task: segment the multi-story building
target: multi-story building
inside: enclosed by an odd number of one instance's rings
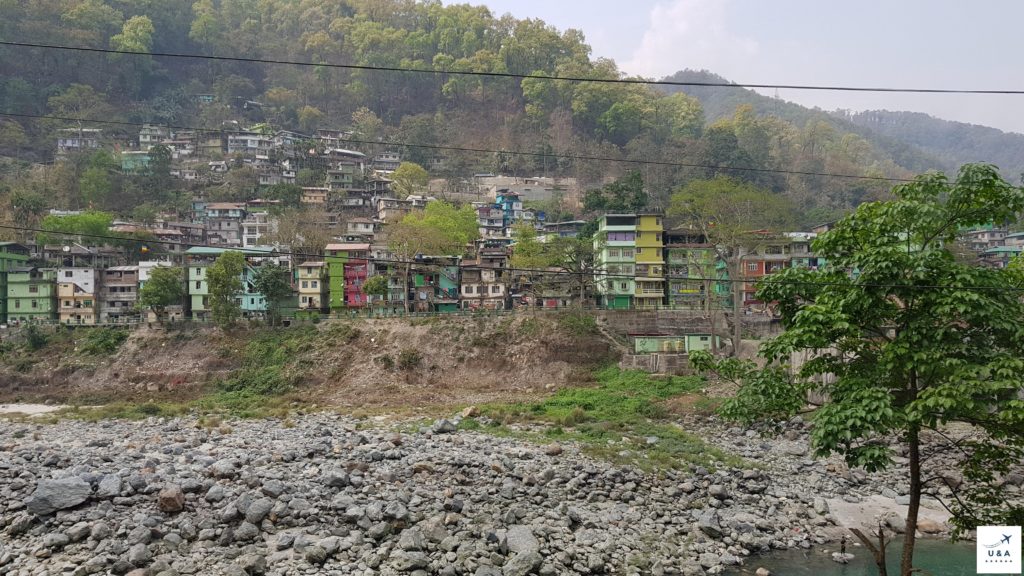
[[[709,305],[719,305],[728,294],[728,285],[721,276],[722,269],[717,264],[717,253],[712,244],[708,243],[703,233],[695,230],[673,230],[665,232],[665,249],[668,278],[668,305],[673,308],[696,309],[703,309]]]
[[[137,291],[141,294],[142,289],[150,279],[153,270],[159,267],[171,267],[172,263],[168,261],[140,261],[138,264],[138,286]],[[184,318],[184,302],[178,304],[167,306],[164,310],[165,318],[172,321],[178,321]],[[145,313],[146,320],[152,322],[158,320],[155,314],[147,310]],[[186,277],[182,280],[187,282],[190,279]]]
[[[401,163],[401,155],[397,152],[383,152],[374,157],[372,165],[374,170],[384,172],[390,172],[396,170]]]
[[[745,306],[761,303],[756,299],[757,282],[764,277],[781,271],[792,266],[792,252],[789,236],[764,233],[760,237],[755,246],[741,249],[738,259],[741,303]]]
[[[99,322],[104,323],[114,323],[125,322],[139,318],[137,309],[139,282],[139,266],[117,266],[104,269],[101,274],[102,286],[100,293],[100,309]]]
[[[505,226],[504,213],[501,207],[492,204],[482,203],[473,203],[477,213],[478,229],[480,236],[484,238],[505,236]]]
[[[359,164],[355,162],[344,161],[340,161],[335,164],[335,168],[327,171],[327,187],[332,191],[343,191],[352,189],[356,187],[356,180],[360,172]]]
[[[88,267],[64,267],[57,270],[57,297],[59,304],[59,320],[61,324],[92,325],[99,323],[98,290],[99,285],[97,268]]]
[[[240,131],[227,133],[227,154],[239,154],[252,157],[259,156],[266,156],[273,148],[273,137],[256,132],[250,131]]]
[[[483,309],[498,310],[508,308],[508,300],[509,296],[508,283],[511,279],[507,269],[508,254],[507,243],[497,240],[482,239],[477,242],[476,259],[463,261],[460,265],[461,279],[460,309]]]
[[[368,258],[370,250],[370,243],[340,243],[338,244],[328,244],[325,249],[325,261],[328,273],[330,305],[331,312],[339,312],[354,305],[363,306],[367,301],[361,291],[362,283],[368,276]]]
[[[986,226],[978,229],[965,231],[961,233],[961,237],[968,248],[976,252],[980,253],[991,248],[1003,245],[1009,231],[1005,229],[996,228],[992,226]]]
[[[410,265],[411,274],[410,281],[410,299],[412,310],[419,312],[449,312],[458,310],[460,295],[459,262],[460,258],[451,256],[440,257],[436,256],[419,256],[414,263]]]
[[[373,220],[369,218],[357,217],[349,220],[346,224],[346,234],[349,236],[353,236],[364,237],[371,240],[376,232],[376,226]]]
[[[329,189],[325,187],[303,187],[301,202],[304,204],[324,205],[327,201]]]
[[[7,321],[11,323],[38,322],[47,322],[56,319],[56,270],[28,266],[10,268],[7,273],[7,300],[8,312]]]
[[[636,290],[635,269],[637,264],[636,251],[637,218],[636,214],[607,214],[600,219],[598,230],[594,237],[595,259],[595,286],[599,304],[608,308],[625,309],[632,307]]]
[[[664,249],[664,240],[663,217],[659,214],[637,214],[637,220],[635,246],[635,284],[634,303],[637,308],[656,308],[662,305],[665,298]]]
[[[234,246],[242,246],[242,237],[241,224],[246,214],[245,205],[240,203],[212,203],[205,205],[205,228],[208,242],[215,245]]]
[[[98,149],[100,146],[100,141],[102,137],[102,129],[90,128],[70,128],[59,130],[59,135],[57,141],[57,153],[59,157],[67,154]]]
[[[143,150],[149,150],[151,147],[161,143],[166,140],[170,139],[171,135],[169,128],[164,126],[149,124],[144,124],[140,130],[138,140],[139,148]]]
[[[320,261],[312,261],[296,265],[296,282],[299,299],[299,309],[318,312],[329,307],[328,294],[328,284],[325,263]]]
[[[271,216],[267,210],[263,209],[248,211],[240,223],[242,232],[242,247],[251,247],[264,245],[266,237],[276,231],[277,225],[277,220]]]
[[[8,304],[7,281],[8,273],[16,268],[21,268],[25,266],[29,259],[30,250],[25,246],[12,242],[0,242],[0,325],[8,322]]]
[[[242,291],[235,297],[245,317],[261,316],[267,312],[267,305],[265,297],[254,289],[254,280],[257,267],[265,263],[273,263],[279,258],[275,249],[263,247],[233,248],[205,247],[193,247],[186,251],[186,264],[188,272],[188,282],[187,291],[189,298],[189,313],[192,318],[202,320],[209,319],[211,310],[208,277],[208,268],[223,253],[229,251],[238,251],[244,255],[246,262],[241,275]]]

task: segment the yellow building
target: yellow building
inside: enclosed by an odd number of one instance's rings
[[[326,267],[324,262],[307,262],[297,266],[297,281],[299,300],[299,310],[321,311],[327,304],[327,292],[328,284],[326,278]]]
[[[636,248],[635,287],[634,299],[637,308],[652,308],[660,306],[664,302],[665,296],[664,236],[663,217],[659,214],[637,214],[637,220],[635,244]]]

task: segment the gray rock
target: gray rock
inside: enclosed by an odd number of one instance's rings
[[[513,555],[505,564],[502,571],[503,576],[526,576],[535,572],[540,568],[543,563],[543,557],[537,552],[526,552],[528,553],[517,554]]]
[[[98,522],[91,526],[89,537],[93,540],[100,541],[107,539],[112,533],[110,526],[104,522]]]
[[[208,502],[213,503],[221,502],[226,496],[225,488],[219,484],[213,484],[203,498]]]
[[[279,480],[273,479],[264,483],[261,489],[262,493],[267,496],[275,499],[285,492],[285,485]]]
[[[72,542],[78,542],[84,540],[89,537],[92,528],[88,522],[78,522],[69,528],[66,532]]]
[[[242,569],[248,576],[261,576],[266,573],[267,565],[266,558],[260,554],[253,553],[240,556],[236,561],[236,565]]]
[[[515,525],[508,528],[506,533],[507,545],[509,551],[517,554],[521,553],[540,552],[540,543],[529,526],[521,525]]]
[[[438,419],[434,424],[431,429],[435,433],[443,434],[444,433],[451,433],[456,431],[457,427],[454,423],[449,420],[445,419]]]
[[[139,567],[145,566],[151,560],[152,555],[146,544],[138,543],[131,547],[128,552],[128,562],[134,566]]]
[[[392,564],[396,570],[404,572],[410,572],[414,570],[423,569],[429,567],[429,559],[425,553],[417,551],[397,550],[391,554]]]
[[[717,511],[710,509],[702,513],[698,518],[698,529],[705,534],[716,539],[723,537],[723,531],[721,527]]]
[[[107,499],[116,497],[120,495],[122,488],[122,480],[120,476],[113,474],[108,474],[103,476],[98,485],[95,496],[100,499]]]
[[[419,528],[414,527],[402,531],[399,537],[398,546],[401,550],[410,551],[418,551],[425,550],[427,546],[425,537]]]
[[[210,466],[209,473],[216,478],[232,478],[237,475],[237,462],[230,459],[223,459],[217,461]]]
[[[237,542],[246,542],[255,539],[259,534],[259,530],[256,525],[247,521],[241,523],[238,527],[234,529],[234,540]]]
[[[328,557],[326,550],[318,545],[313,545],[306,548],[305,551],[304,556],[307,562],[314,565],[321,565],[325,563]]]
[[[726,500],[729,496],[728,492],[724,486],[718,484],[714,484],[708,487],[708,495],[718,500]]]
[[[815,512],[820,515],[825,515],[830,512],[830,508],[827,501],[823,498],[818,497],[814,499],[813,507]]]
[[[25,503],[26,509],[31,513],[38,516],[48,515],[60,510],[74,507],[86,501],[91,494],[92,489],[89,483],[77,477],[72,477],[55,480],[40,480],[30,498]]]
[[[46,534],[43,538],[42,543],[43,547],[52,550],[60,550],[72,541],[68,535],[60,532]]]
[[[334,488],[341,488],[349,485],[349,475],[345,472],[341,470],[330,470],[324,476],[324,484],[329,487]]]
[[[246,521],[255,525],[259,525],[267,516],[271,511],[274,505],[274,501],[269,498],[261,498],[251,503],[248,507],[245,513],[245,517]]]

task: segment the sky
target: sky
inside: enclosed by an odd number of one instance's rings
[[[582,30],[593,49],[593,57],[612,57],[624,72],[658,79],[683,69],[707,69],[737,83],[1002,90],[1024,90],[1024,63],[1017,59],[1024,55],[1024,36],[1019,29],[1024,17],[1024,2],[1017,0],[859,0],[853,3],[822,0],[592,0],[468,0],[473,4],[485,4],[497,15],[508,13],[520,18],[539,18],[560,29],[574,28]],[[1024,133],[1024,95],[952,95],[828,92],[778,90],[778,96],[810,107],[856,110],[885,109],[923,112],[945,119],[978,124]],[[775,95],[775,90],[761,90],[764,94]]]

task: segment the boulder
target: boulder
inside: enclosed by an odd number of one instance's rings
[[[38,516],[48,515],[60,510],[74,507],[86,501],[92,493],[92,489],[89,483],[77,477],[54,480],[43,480],[38,483],[32,495],[25,503],[27,510],[31,513]]]
[[[533,573],[539,569],[543,562],[543,557],[537,552],[526,552],[528,553],[515,554],[507,561],[503,567],[502,574],[505,576],[526,576]]]
[[[160,490],[157,499],[158,507],[162,512],[169,513],[175,513],[183,510],[185,503],[185,496],[181,487],[173,484],[166,486]]]

